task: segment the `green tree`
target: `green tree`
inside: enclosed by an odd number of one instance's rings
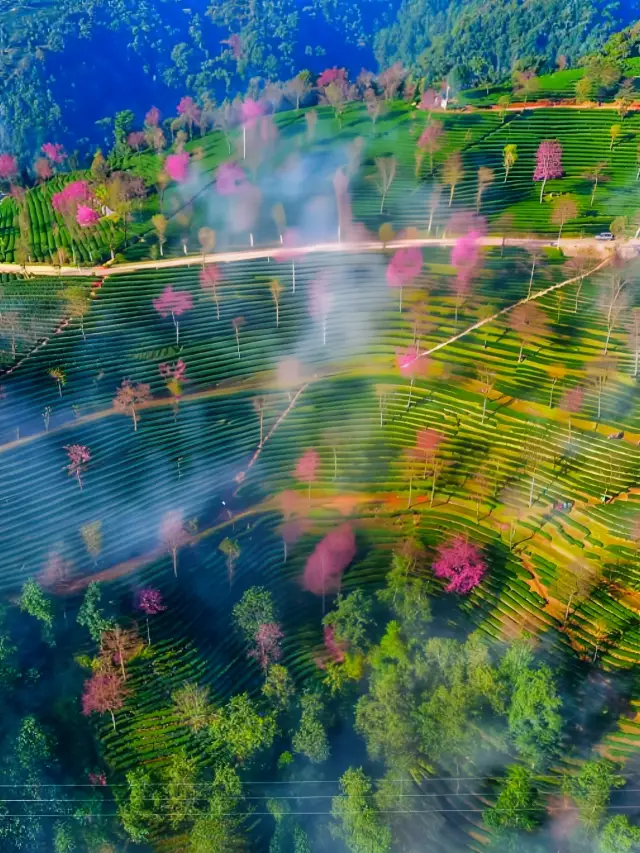
[[[60,821],[55,824],[53,833],[54,847],[54,853],[73,853],[78,849],[72,828],[69,823]]]
[[[320,697],[315,694],[306,692],[300,697],[301,717],[298,728],[292,738],[292,746],[295,752],[303,754],[314,763],[320,763],[328,759],[330,751],[329,743],[326,731],[322,721],[324,707]]]
[[[45,595],[40,585],[32,578],[24,583],[18,602],[19,609],[27,613],[32,616],[43,624],[42,632],[43,638],[50,645],[55,645],[53,634],[54,611],[53,602],[49,597]]]
[[[183,687],[179,688],[172,693],[172,700],[181,723],[196,732],[206,727],[212,715],[213,710],[209,698],[209,689],[193,683],[186,683]]]
[[[625,815],[616,815],[605,824],[599,837],[599,853],[635,853],[640,847],[640,828],[630,824],[628,817]]]
[[[189,837],[188,853],[218,853],[235,849],[240,842],[239,831],[241,818],[234,813],[242,799],[242,786],[240,778],[232,766],[223,764],[217,766],[212,785],[212,791],[205,810],[196,820]]]
[[[240,601],[233,609],[233,619],[236,625],[242,633],[247,643],[252,644],[259,627],[263,624],[277,622],[275,607],[271,593],[263,587],[255,586],[248,589],[243,595]]]
[[[82,604],[79,609],[77,617],[77,621],[80,626],[87,628],[91,637],[96,643],[100,643],[103,632],[109,630],[113,625],[113,621],[104,617],[100,604],[102,595],[100,586],[97,582],[93,582],[88,585]]]
[[[552,673],[548,667],[543,666],[538,669],[523,669],[516,675],[508,713],[508,726],[511,737],[522,758],[533,766],[541,765],[556,752],[560,739],[562,727],[562,718],[559,712],[562,706],[561,700],[558,696]]]
[[[263,686],[262,691],[266,698],[273,703],[278,710],[285,710],[290,706],[291,700],[295,692],[293,682],[287,669],[280,664],[273,664],[268,668]]]
[[[260,750],[269,748],[273,742],[276,730],[275,713],[260,714],[257,706],[246,693],[235,695],[220,712],[214,715],[209,725],[209,731],[214,747],[226,750],[234,759],[241,763],[250,759]]]
[[[609,129],[610,141],[610,152],[622,133],[622,125],[618,123],[612,124]]]
[[[129,147],[127,143],[127,134],[131,131],[135,118],[135,114],[131,110],[127,109],[116,113],[114,121],[114,143],[113,154],[117,157],[121,157],[129,151]]]
[[[419,633],[423,633],[432,618],[430,602],[428,596],[428,583],[422,575],[426,560],[426,554],[420,543],[413,539],[407,539],[393,552],[391,569],[387,573],[385,586],[378,594],[378,598],[390,607],[408,636],[415,636]]]
[[[334,821],[331,826],[331,832],[334,837],[342,840],[351,853],[387,853],[391,847],[391,833],[389,827],[383,823],[372,801],[372,787],[370,781],[361,768],[349,768],[340,779],[341,795],[333,798],[331,809]]]
[[[198,801],[198,789],[197,785],[198,769],[197,762],[188,756],[186,750],[183,749],[171,755],[166,772],[164,794],[165,808],[171,828],[176,829],[185,823],[196,810]]]
[[[150,774],[142,766],[126,773],[126,781],[127,789],[122,796],[118,809],[119,816],[124,830],[134,843],[142,843],[148,838],[151,831],[158,826],[161,819],[157,816],[162,813],[162,788],[152,782]]]
[[[485,810],[483,814],[483,819],[486,825],[501,835],[516,830],[532,831],[539,823],[540,805],[538,801],[538,794],[531,775],[531,771],[519,765],[512,765],[507,768],[507,772],[495,805]]]
[[[333,627],[335,638],[338,642],[347,645],[351,651],[365,653],[370,645],[369,635],[373,624],[371,617],[372,603],[360,587],[346,596],[339,594],[336,601],[335,609],[328,613],[323,620],[323,625]]]
[[[600,758],[586,761],[577,774],[572,776],[567,780],[566,789],[575,801],[580,813],[580,819],[589,832],[596,832],[605,816],[610,797],[611,789],[621,787],[625,784],[625,780],[616,771],[616,766],[607,759]]]
[[[505,172],[504,182],[506,183],[511,169],[517,161],[518,157],[517,148],[517,144],[508,144],[503,149],[503,164]]]

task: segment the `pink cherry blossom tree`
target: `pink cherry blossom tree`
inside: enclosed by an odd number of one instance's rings
[[[48,159],[54,164],[62,164],[67,157],[64,147],[61,143],[54,143],[48,142],[41,145],[41,150]]]
[[[466,594],[480,584],[487,570],[487,565],[480,550],[462,536],[455,536],[439,546],[437,558],[432,567],[436,577],[450,581],[444,591]]]
[[[246,181],[246,173],[239,165],[233,162],[226,162],[217,167],[215,178],[215,184],[217,193],[222,196],[233,195],[240,190]]]
[[[161,117],[160,111],[156,106],[152,106],[146,114],[144,122],[147,127],[151,128],[159,126],[160,117]]]
[[[333,295],[329,288],[328,277],[326,273],[322,273],[310,284],[309,301],[309,312],[311,317],[319,321],[322,327],[323,345],[326,345],[327,325],[328,318],[333,302]]]
[[[217,265],[210,264],[202,267],[199,276],[200,285],[205,292],[211,295],[215,303],[217,319],[220,319],[219,297],[218,296],[217,286],[221,278],[221,274]]]
[[[533,181],[542,181],[539,200],[542,204],[544,190],[547,180],[550,179],[561,177],[563,173],[562,162],[562,148],[561,143],[557,140],[543,140],[538,147],[536,154],[536,166],[533,177]]]
[[[76,216],[76,220],[79,226],[84,229],[91,227],[97,224],[100,218],[100,216],[98,212],[88,205],[80,204],[77,209]]]
[[[171,316],[176,332],[176,344],[179,344],[179,323],[178,318],[183,314],[192,308],[193,302],[191,294],[186,291],[174,291],[172,286],[168,285],[163,291],[161,296],[152,300],[153,305],[156,311],[164,318]]]
[[[414,345],[410,345],[405,349],[396,349],[396,365],[402,376],[410,378],[410,386],[409,395],[406,408],[410,408],[414,382],[417,377],[425,376],[428,371],[428,359],[424,356],[421,357],[418,347]]]
[[[7,153],[2,153],[0,156],[0,180],[10,181],[18,174],[18,166],[16,158],[12,155]]]
[[[181,97],[181,99],[177,107],[178,114],[186,124],[189,130],[189,136],[193,136],[193,127],[200,125],[201,114],[201,110],[192,98],[188,96]]]
[[[49,161],[45,158],[38,158],[34,164],[34,171],[37,178],[41,181],[45,181],[49,179],[53,176],[53,170]]]
[[[471,283],[479,268],[480,255],[478,239],[481,234],[474,230],[458,238],[451,251],[451,264],[456,268],[456,276],[452,283],[452,287],[455,297],[455,324],[457,328],[459,310],[466,300],[471,290]]]
[[[571,444],[572,426],[571,416],[580,412],[584,401],[584,389],[578,385],[565,392],[560,401],[559,405],[560,409],[568,413],[568,440]]]
[[[139,152],[141,148],[145,143],[147,137],[144,131],[133,131],[128,134],[127,139],[127,144],[133,149]]]
[[[266,672],[272,664],[281,659],[282,655],[281,642],[284,636],[283,632],[279,624],[275,622],[268,622],[260,625],[255,635],[256,648],[249,651],[249,657],[255,658],[259,663],[262,669]]]
[[[128,379],[124,379],[118,389],[115,397],[113,401],[113,406],[116,411],[125,412],[131,416],[134,424],[134,431],[137,431],[138,415],[136,409],[141,405],[151,399],[151,389],[149,384],[132,382]]]
[[[416,160],[417,162],[417,173],[420,171],[421,160],[425,153],[429,155],[430,169],[430,173],[433,174],[434,162],[434,155],[440,149],[444,132],[442,122],[433,120],[427,126],[423,131],[417,141],[418,153]]]
[[[437,453],[439,446],[444,438],[443,434],[435,430],[429,428],[427,429],[419,430],[416,436],[416,449],[421,456],[424,456],[424,464],[423,479],[426,479],[427,471],[429,463],[433,461]]]
[[[325,613],[325,600],[326,594],[340,589],[342,575],[356,554],[356,543],[353,529],[349,523],[344,523],[331,531],[320,541],[306,562],[302,580],[303,588],[316,595],[322,596],[322,608]]]
[[[386,277],[388,285],[393,288],[399,288],[400,297],[399,304],[399,310],[402,311],[402,298],[404,285],[409,284],[418,276],[421,270],[423,261],[422,253],[419,247],[399,248],[394,254],[386,269]]]
[[[264,105],[260,102],[247,97],[241,106],[240,113],[243,131],[243,159],[246,159],[247,145],[247,129],[254,128],[258,120],[264,113]]]
[[[308,484],[308,497],[310,502],[311,496],[311,484],[317,480],[317,471],[320,461],[319,453],[315,449],[311,448],[306,451],[299,457],[294,470],[294,478],[300,482]]]
[[[173,510],[166,513],[161,521],[160,530],[160,540],[172,556],[172,560],[174,575],[177,578],[177,554],[179,549],[184,545],[188,543],[190,538],[184,524],[183,513],[177,510]]]
[[[116,724],[114,712],[121,709],[124,705],[124,699],[130,692],[116,673],[104,673],[96,672],[90,679],[85,682],[82,698],[82,714],[88,716],[94,713],[110,713],[115,732]]]
[[[135,608],[145,614],[148,640],[148,645],[150,645],[150,635],[149,616],[155,615],[168,609],[163,602],[163,598],[161,592],[157,589],[148,587],[138,591],[135,600]]]
[[[325,648],[330,658],[336,663],[340,663],[344,662],[347,649],[346,644],[338,641],[335,636],[335,630],[333,626],[329,625],[325,625],[323,629],[323,639]]]
[[[82,476],[86,469],[87,464],[91,458],[91,453],[88,446],[77,444],[64,446],[65,451],[66,450],[69,461],[67,466],[67,470],[70,476],[75,476],[81,489],[83,488],[82,483]]]
[[[181,152],[167,155],[164,165],[164,170],[170,179],[178,183],[182,183],[186,181],[188,177],[189,157],[188,152],[183,151]]]

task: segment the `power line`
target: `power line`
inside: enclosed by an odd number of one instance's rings
[[[248,812],[219,812],[213,817],[271,816],[275,817],[319,816],[333,816],[331,811],[297,812],[246,811]],[[475,813],[483,813],[485,809],[476,808],[462,809],[396,810],[369,809],[369,813],[401,815],[407,816],[421,814],[454,813],[458,814]],[[42,814],[3,814],[1,818],[17,818],[72,817],[78,819],[96,817],[120,817],[119,813],[104,813],[96,812],[79,816],[71,814],[52,813]],[[491,808],[493,811],[520,812],[579,812],[578,807],[551,807],[542,806],[526,808],[504,809]],[[147,813],[149,817],[167,818],[172,817],[207,817],[206,813],[200,812],[189,813],[180,812],[178,813]],[[626,806],[609,806],[610,810],[628,811],[636,807],[640,807],[640,803]],[[344,814],[361,814],[360,810],[345,811]]]

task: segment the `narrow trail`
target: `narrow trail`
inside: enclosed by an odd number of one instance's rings
[[[537,300],[553,292],[596,273],[610,262],[611,257],[607,256],[604,260],[587,272],[575,276],[546,288],[507,306],[495,313],[473,324],[454,336],[433,346],[427,350],[418,354],[414,360],[430,355],[459,340],[474,331],[508,313],[518,306]]]

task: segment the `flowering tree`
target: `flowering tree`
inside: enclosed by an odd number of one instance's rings
[[[259,663],[264,672],[274,663],[280,659],[282,655],[282,650],[280,644],[284,635],[278,623],[274,622],[268,622],[260,625],[255,635],[256,648],[249,651],[249,657],[255,658]]]
[[[455,536],[438,547],[438,556],[432,567],[436,577],[445,579],[449,581],[444,591],[466,594],[480,584],[487,570],[487,566],[479,549],[461,536]]]
[[[475,229],[458,238],[452,249],[451,256],[451,264],[456,268],[456,276],[452,286],[455,294],[455,323],[457,327],[459,310],[469,294],[471,289],[471,281],[478,271],[480,258],[479,243],[480,231]]]
[[[276,326],[279,327],[279,303],[281,294],[283,290],[283,287],[279,279],[273,278],[269,283],[270,292],[275,305],[276,317]]]
[[[145,614],[148,640],[148,645],[150,645],[150,639],[149,616],[157,614],[166,610],[167,608],[163,601],[162,595],[159,590],[152,588],[143,588],[137,592],[135,603],[136,608]]]
[[[310,502],[311,496],[311,485],[317,478],[317,471],[320,461],[318,451],[312,448],[305,451],[299,458],[293,473],[294,478],[300,482],[308,484],[308,497]]]
[[[61,143],[54,143],[48,142],[41,145],[41,150],[50,161],[55,164],[62,164],[67,157],[64,147]]]
[[[192,308],[193,301],[190,293],[186,291],[174,291],[172,286],[168,285],[163,291],[161,296],[152,300],[154,308],[163,318],[171,315],[176,331],[176,344],[179,344],[179,323],[177,318]]]
[[[160,110],[153,105],[145,115],[144,123],[147,127],[152,128],[157,127],[159,124],[161,115]]]
[[[233,162],[227,162],[220,165],[216,170],[215,183],[217,193],[222,196],[233,195],[243,186],[246,181],[246,175],[243,169],[237,164]]]
[[[420,101],[417,106],[417,109],[428,113],[435,109],[438,109],[441,105],[441,97],[432,87],[423,92]]]
[[[323,639],[325,648],[330,658],[336,663],[342,663],[344,662],[347,649],[347,644],[336,639],[334,626],[330,625],[325,625],[323,629]]]
[[[0,156],[0,180],[10,181],[12,179],[17,175],[18,171],[17,159],[14,156],[7,153],[2,153]]]
[[[309,297],[309,312],[312,318],[319,320],[322,327],[323,341],[323,345],[326,345],[327,320],[333,303],[333,295],[329,289],[327,274],[322,273],[311,283]]]
[[[302,582],[303,588],[317,595],[321,595],[323,602],[323,614],[325,609],[325,597],[328,592],[339,591],[342,575],[356,554],[356,544],[354,532],[350,524],[345,523],[329,532],[318,544],[306,562]]]
[[[183,516],[182,511],[168,511],[163,518],[160,527],[160,538],[163,544],[171,554],[174,574],[177,578],[177,553],[180,547],[188,543],[189,539],[189,535],[184,525]]]
[[[116,727],[114,712],[121,709],[124,705],[124,699],[131,692],[124,685],[120,678],[114,673],[101,673],[97,672],[90,679],[85,682],[82,698],[82,712],[86,717],[93,713],[110,713],[115,731]]]
[[[568,413],[568,438],[570,444],[571,442],[571,415],[579,413],[584,401],[584,390],[579,386],[575,386],[565,392],[560,401],[559,405],[560,409]]]
[[[134,427],[134,431],[137,431],[137,418],[136,407],[148,401],[151,397],[151,392],[150,385],[146,383],[132,383],[129,379],[124,379],[118,389],[115,397],[113,401],[113,406],[116,411],[121,411],[126,412],[132,416]]]
[[[264,113],[264,106],[261,102],[248,98],[242,104],[240,110],[241,119],[243,130],[243,159],[246,159],[246,155],[247,147],[246,143],[247,137],[247,128],[251,129],[255,126],[258,120]]]
[[[216,306],[216,311],[217,319],[220,319],[219,299],[218,295],[217,286],[221,277],[220,271],[217,265],[210,264],[202,267],[199,276],[200,285],[205,292],[210,294],[214,301]]]
[[[193,127],[200,125],[201,113],[200,109],[192,98],[188,96],[181,97],[181,99],[177,107],[178,114],[187,126],[189,131],[189,136],[193,136]]]
[[[230,227],[234,233],[248,232],[250,246],[254,246],[254,230],[258,217],[262,200],[262,193],[259,187],[247,182],[240,185],[229,206],[229,213]]]
[[[86,467],[91,458],[91,454],[90,449],[86,446],[78,444],[64,446],[67,453],[69,461],[67,466],[67,470],[70,476],[75,476],[81,489],[82,489],[82,474],[86,471]]]
[[[432,463],[436,455],[440,444],[444,438],[443,434],[434,430],[429,428],[418,431],[416,435],[416,449],[420,455],[424,457],[424,462],[423,479],[426,479],[427,471],[429,464]]]
[[[133,131],[128,134],[127,139],[127,143],[130,147],[139,152],[141,148],[145,143],[147,138],[144,131]]]
[[[516,306],[509,315],[509,320],[511,327],[520,339],[521,344],[518,359],[519,364],[522,361],[524,345],[530,342],[537,337],[542,337],[548,334],[548,328],[546,315],[537,305],[532,302],[528,302]]]
[[[423,259],[421,250],[417,247],[399,248],[394,254],[390,262],[387,267],[386,274],[387,282],[390,287],[399,288],[400,294],[400,298],[399,309],[402,310],[402,300],[403,286],[413,281],[419,274],[422,267]]]
[[[561,177],[563,173],[562,164],[562,146],[558,140],[543,140],[538,147],[536,154],[536,166],[533,177],[533,181],[542,181],[540,196],[540,203],[542,203],[544,190],[547,180],[550,179]]]
[[[34,171],[37,178],[43,182],[51,178],[53,174],[53,170],[49,161],[45,158],[38,158],[34,164]]]
[[[168,155],[164,164],[164,169],[169,178],[175,182],[182,183],[186,181],[188,176],[189,154],[185,151]]]
[[[103,671],[109,671],[113,665],[119,668],[122,676],[122,681],[126,681],[126,673],[125,664],[139,653],[140,647],[140,641],[136,631],[132,629],[125,629],[116,625],[101,633],[100,646],[101,650],[100,663]]]
[[[88,205],[80,204],[77,209],[76,216],[76,221],[81,228],[88,228],[97,224],[100,218],[100,216],[98,212]]]
[[[430,173],[433,174],[434,158],[435,153],[439,150],[442,144],[443,130],[443,122],[433,120],[429,123],[418,139],[416,157],[416,171],[419,173],[422,158],[426,152],[429,156],[430,168]]]
[[[426,375],[428,368],[427,357],[421,357],[417,346],[411,345],[404,349],[396,349],[396,364],[402,376],[410,378],[410,389],[407,404],[407,410],[411,404],[412,390],[415,378]]]

